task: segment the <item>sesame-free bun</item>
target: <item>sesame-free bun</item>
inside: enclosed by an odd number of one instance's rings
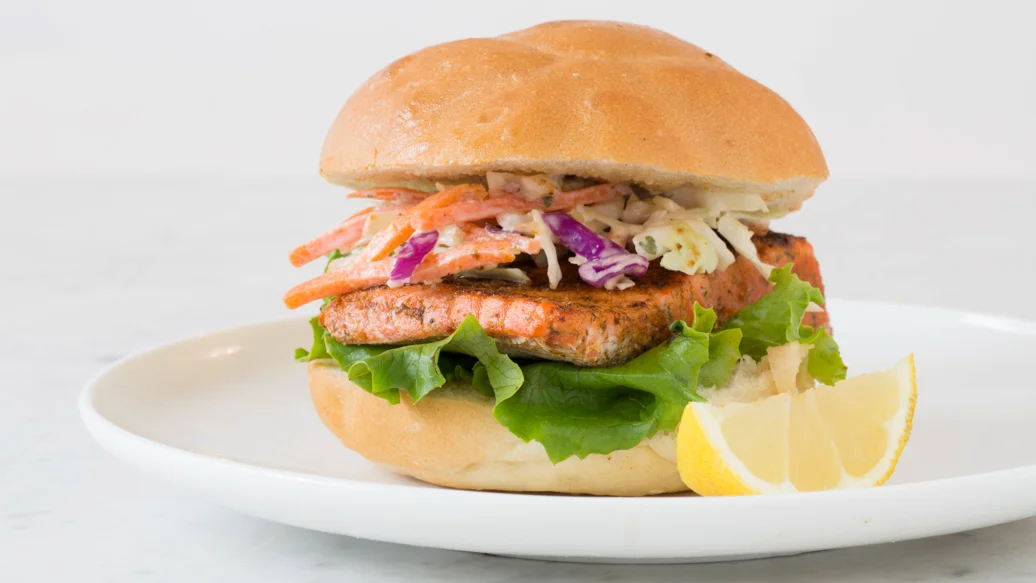
[[[309,380],[312,400],[322,421],[346,446],[388,470],[434,484],[461,489],[631,496],[687,491],[675,465],[675,441],[672,435],[660,434],[630,449],[603,455],[591,455],[582,460],[574,457],[553,465],[538,442],[524,443],[496,421],[492,414],[492,401],[470,387],[448,385],[437,390],[415,405],[404,395],[399,404],[393,405],[353,384],[333,360],[316,360],[309,364]]]
[[[685,186],[761,194],[772,207],[793,210],[829,175],[822,151],[806,122],[778,95],[732,68],[718,57],[666,33],[643,26],[601,21],[563,21],[547,23],[498,37],[462,40],[434,46],[397,60],[373,76],[348,99],[328,133],[321,153],[320,172],[331,182],[355,188],[394,184],[429,189],[437,182],[449,183],[484,175],[488,171],[567,174],[616,182],[633,182],[655,192]]]

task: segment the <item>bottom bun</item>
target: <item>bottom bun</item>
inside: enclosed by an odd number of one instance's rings
[[[629,449],[605,455],[593,454],[582,460],[573,457],[552,465],[540,443],[522,441],[497,422],[492,415],[493,401],[477,392],[473,387],[457,384],[442,387],[415,405],[404,394],[399,405],[393,405],[353,384],[333,360],[317,360],[309,364],[309,378],[312,400],[323,423],[349,448],[388,470],[434,484],[461,489],[625,496],[636,496],[688,491],[679,476],[675,460],[675,440],[673,434],[661,433]]]

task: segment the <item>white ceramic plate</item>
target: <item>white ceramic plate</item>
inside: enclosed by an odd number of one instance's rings
[[[427,485],[384,472],[345,448],[322,426],[310,404],[303,365],[292,362],[292,349],[310,343],[309,327],[302,318],[252,325],[184,340],[127,358],[98,375],[82,392],[81,410],[86,426],[103,447],[126,462],[210,500],[248,514],[301,527],[383,541],[459,550],[552,559],[636,562],[699,561],[794,553],[931,536],[1002,523],[1036,514],[1036,391],[1031,368],[1036,354],[1036,323],[913,306],[834,301],[829,303],[838,338],[852,373],[885,368],[910,351],[915,352],[920,392],[913,435],[891,484],[875,489],[761,497],[702,498],[688,495],[625,499],[455,491]]]

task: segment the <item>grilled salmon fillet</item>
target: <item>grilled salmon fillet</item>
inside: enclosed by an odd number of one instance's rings
[[[486,332],[497,340],[500,350],[506,354],[569,362],[581,366],[607,366],[625,362],[669,338],[669,325],[676,320],[692,321],[694,302],[715,309],[720,325],[734,315],[740,308],[761,298],[771,285],[748,260],[738,254],[736,262],[726,269],[708,274],[688,275],[653,266],[645,276],[637,278],[635,287],[622,291],[610,291],[584,284],[569,265],[558,289],[548,289],[545,269],[528,269],[532,282],[526,285],[496,280],[448,278],[437,284],[405,286],[393,289],[382,287],[351,292],[331,300],[320,316],[321,325],[338,341],[348,344],[403,344],[442,338],[453,332],[467,315],[474,314]],[[803,238],[772,232],[753,237],[761,261],[778,266],[793,263],[793,272],[823,291],[821,276],[811,245]],[[828,319],[825,311],[806,314],[805,324],[828,327]]]

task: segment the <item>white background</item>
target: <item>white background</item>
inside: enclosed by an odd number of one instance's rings
[[[554,18],[604,18],[653,25],[704,47],[784,96],[809,121],[828,156],[833,177],[843,179],[1018,180],[1031,175],[1036,154],[1036,33],[1036,2],[893,2],[559,1],[310,1],[182,0],[174,2],[94,0],[3,0],[0,4],[0,171],[165,171],[252,175],[279,174],[314,175],[324,133],[351,90],[385,64],[422,46],[470,36],[491,36]]]
[[[372,543],[279,526],[216,508],[120,466],[85,435],[75,406],[79,388],[102,367],[146,347],[211,330],[287,315],[279,296],[320,267],[300,272],[287,263],[288,250],[344,217],[343,190],[323,183],[315,169],[325,130],[352,89],[386,63],[425,45],[467,36],[493,35],[552,18],[598,17],[655,25],[697,43],[784,95],[812,125],[828,157],[833,177],[803,209],[777,226],[813,242],[831,297],[910,302],[1036,318],[1036,251],[1033,246],[1036,74],[1035,2],[618,2],[389,2],[384,0],[300,2],[0,0],[0,581],[307,581],[498,581],[541,580],[867,581],[1036,580],[1036,519],[935,539],[732,565],[627,567],[537,563]],[[976,399],[995,399],[1001,386],[976,386]],[[997,363],[960,362],[970,378],[986,378],[975,370]]]

